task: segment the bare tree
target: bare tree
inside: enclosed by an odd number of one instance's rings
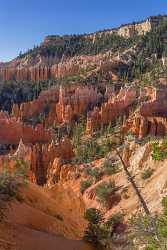
[[[150,212],[146,203],[146,202],[143,197],[141,193],[134,180],[134,179],[133,175],[132,177],[125,162],[124,161],[117,148],[115,148],[116,153],[117,155],[120,159],[124,170],[128,179],[128,180],[132,185],[132,186],[136,193],[142,206],[144,210],[147,215],[150,215]]]

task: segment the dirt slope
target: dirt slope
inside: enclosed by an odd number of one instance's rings
[[[35,185],[31,184],[21,190],[22,203],[16,201],[11,203],[6,212],[6,221],[0,224],[0,250],[49,250],[90,250],[92,248],[80,240],[82,238],[84,230],[87,224],[83,217],[84,209],[85,211],[84,205],[80,199],[78,199],[79,206],[75,200],[75,195],[69,197],[69,201],[67,195],[61,204],[60,202],[60,194],[62,199],[62,194],[66,194],[67,190],[62,190],[62,192],[54,192],[52,189],[51,193]],[[77,207],[81,206],[80,211]],[[67,201],[67,208],[65,205]],[[69,204],[71,199],[71,205]]]

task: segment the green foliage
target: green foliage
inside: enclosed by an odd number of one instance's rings
[[[2,172],[0,175],[0,190],[1,198],[8,201],[11,198],[15,197],[18,191],[18,187],[19,187],[18,183],[14,177],[14,176],[11,175],[7,172]]]
[[[145,180],[149,178],[150,178],[154,171],[153,169],[149,168],[148,168],[144,170],[141,175],[142,179]]]
[[[84,180],[80,182],[80,192],[83,194],[85,190],[89,188],[92,184],[93,183],[92,180]]]
[[[121,213],[117,213],[115,214],[114,214],[110,217],[108,219],[106,223],[108,226],[112,226],[116,224],[123,223],[123,215]]]
[[[118,164],[112,163],[112,161],[108,159],[106,159],[103,165],[104,172],[105,174],[110,176],[119,172],[120,170],[119,165]]]
[[[46,89],[52,85],[53,85],[55,81],[51,82],[52,81],[47,81],[39,82],[33,83],[35,82],[25,81],[19,82],[12,80],[14,81],[8,81],[0,82],[0,110],[4,110],[10,112],[11,112],[12,107],[13,103],[22,104],[20,103],[26,102],[34,100],[33,99],[38,97],[41,91]]]
[[[53,36],[48,38],[52,40],[52,42],[46,46],[35,47],[33,50],[30,50],[26,53],[21,55],[22,57],[26,55],[26,54],[30,54],[31,56],[35,56],[39,54],[43,56],[55,56],[61,59],[63,55],[70,57],[77,55],[95,55],[101,52],[104,52],[110,49],[114,50],[115,51],[122,48],[126,48],[130,47],[133,43],[135,39],[126,39],[116,34],[113,34],[105,32],[103,33],[96,33],[94,37],[94,39],[88,38],[83,35],[60,36]]]
[[[137,216],[132,217],[130,221],[131,229],[131,233],[130,238],[134,240],[135,240],[135,246],[139,245],[140,247],[145,245],[145,249],[156,250],[160,249],[164,250],[167,249],[167,198],[165,197],[162,202],[164,210],[164,213],[159,215],[154,215],[150,216],[141,214]]]
[[[5,210],[7,205],[7,202],[11,201],[13,199],[18,197],[18,194],[20,183],[15,177],[8,172],[6,171],[4,171],[0,173],[0,221],[4,218],[5,214]]]
[[[108,182],[103,182],[97,186],[96,191],[97,200],[106,206],[108,205],[113,194],[116,194],[114,193],[118,190],[118,186],[117,188],[114,181],[110,181]]]
[[[22,185],[27,185],[27,175],[29,168],[29,164],[22,160],[16,159],[15,160],[15,165],[11,173],[6,166],[3,171],[0,172],[0,219],[1,221],[4,217],[4,213],[6,208],[8,204],[12,199],[17,199],[20,203],[23,199],[19,193],[19,187]]]
[[[77,146],[76,149],[76,156],[75,161],[78,163],[88,163],[96,159],[102,158],[103,157],[110,151],[110,147],[108,143],[100,145],[94,140],[90,140],[92,141],[88,141],[83,144]]]
[[[100,178],[102,174],[102,171],[100,170],[102,169],[89,167],[85,169],[86,176],[87,175],[93,177],[97,182]]]
[[[38,124],[42,124],[44,122],[45,116],[44,114],[40,114],[38,115],[37,115],[33,117],[23,117],[23,123],[31,125],[34,127],[38,125]]]
[[[84,240],[93,244],[97,246],[104,233],[101,227],[101,224],[103,220],[103,217],[101,213],[98,209],[92,208],[88,209],[87,208],[85,215],[85,219],[87,219],[89,223],[84,235]]]
[[[99,212],[101,211],[95,208],[90,208],[86,210],[85,215],[85,219],[89,221],[90,223],[94,224],[98,224],[102,222],[103,221],[103,217],[101,212]]]
[[[154,28],[144,36],[138,37],[138,40],[136,44],[137,54],[134,64],[131,71],[132,77],[135,77],[140,78],[140,76],[144,73],[149,72],[152,67],[155,67],[154,63],[147,64],[145,59],[148,58],[152,59],[155,55],[155,59],[157,56],[157,59],[162,57],[163,55],[166,56],[167,47],[165,41],[167,37],[167,22],[162,22],[158,27]]]
[[[152,143],[152,156],[153,160],[159,161],[163,160],[167,158],[167,137],[165,137],[162,142],[161,144],[157,142]]]
[[[98,209],[92,208],[89,209],[88,208],[85,214],[85,219],[89,220],[88,221],[88,226],[85,232],[84,236],[84,240],[89,242],[93,244],[98,248],[99,246],[99,249],[111,249],[110,247],[112,242],[112,238],[115,232],[116,226],[123,222],[123,218],[120,216],[122,215],[114,214],[113,215],[109,220],[105,221],[101,213]]]
[[[15,159],[15,165],[13,171],[14,176],[17,177],[21,177],[23,181],[27,181],[28,176],[27,175],[30,168],[29,163],[24,161],[24,160],[19,159]]]

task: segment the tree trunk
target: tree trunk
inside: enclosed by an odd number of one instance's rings
[[[150,212],[144,199],[134,180],[129,171],[125,163],[118,150],[116,148],[115,150],[117,154],[120,159],[123,166],[123,168],[126,174],[129,181],[132,185],[137,195],[144,210],[147,215],[150,215]]]

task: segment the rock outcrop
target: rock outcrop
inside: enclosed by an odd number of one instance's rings
[[[82,114],[90,109],[95,106],[102,101],[103,95],[99,92],[97,87],[76,85],[74,86],[71,85],[70,87],[64,87],[60,86],[60,88],[52,88],[46,91],[42,91],[38,98],[31,102],[23,103],[19,106],[18,104],[13,104],[12,115],[18,119],[23,121],[30,118],[34,118],[41,114],[45,114],[44,120],[44,124],[47,126],[53,125],[54,122],[59,123],[69,123],[78,119]],[[108,99],[111,92],[107,87],[105,98]]]
[[[87,122],[87,126],[86,131],[89,133],[93,131],[95,129],[100,127],[101,126],[106,125],[114,121],[116,118],[117,117],[125,112],[128,108],[136,99],[136,90],[133,88],[123,88],[125,89],[121,89],[119,93],[116,97],[110,98],[107,103],[102,104],[101,108],[99,108],[95,107],[93,111],[89,112],[88,111]]]
[[[31,170],[32,172],[35,176],[35,182],[38,182],[36,183],[42,185],[45,184],[47,181],[47,176],[48,168],[52,165],[55,158],[58,157],[63,160],[71,160],[74,156],[74,154],[71,143],[70,143],[69,139],[65,138],[63,141],[56,145],[52,142],[51,144],[47,144],[43,145],[39,144],[34,145],[31,149]]]
[[[59,88],[55,87],[53,87],[49,89],[41,92],[38,98],[30,102],[23,103],[19,106],[18,104],[14,104],[12,110],[12,115],[17,118],[15,119],[19,119],[23,120],[25,118],[31,118],[40,114],[44,112],[49,110],[49,107],[52,103],[56,103],[58,102],[59,94]],[[48,110],[46,110],[47,108]]]
[[[16,145],[19,144],[21,138],[25,144],[29,143],[33,144],[38,143],[46,143],[51,142],[52,138],[52,131],[50,130],[46,130],[43,126],[42,124],[38,124],[35,128],[29,125],[25,125],[14,117],[10,117],[7,113],[1,112],[0,113],[0,144],[12,144]]]
[[[167,91],[166,87],[162,87],[156,88],[152,88],[151,95],[150,94],[151,100],[148,101],[142,104],[141,105],[139,109],[135,115],[135,117],[131,117],[130,121],[127,122],[127,128],[140,139],[142,139],[147,136],[149,135],[154,136],[163,136],[166,134],[167,130]]]
[[[92,107],[96,105],[101,100],[102,96],[97,90],[97,88],[90,86],[79,86],[81,87],[77,87],[75,91],[70,94],[70,93],[65,94],[67,93],[66,92],[65,88],[61,87],[60,88],[59,97],[59,101],[57,105],[56,103],[56,114],[57,120],[59,123],[70,122],[73,120],[77,120],[82,114]]]
[[[38,143],[34,145],[24,145],[24,144],[21,138],[18,148],[14,154],[10,153],[9,154],[4,156],[0,156],[0,169],[4,169],[7,168],[12,171],[17,167],[17,160],[20,160],[28,166],[24,166],[26,167],[30,167],[26,170],[28,171],[27,173],[31,181],[40,185],[44,185],[47,181],[47,177],[48,169],[53,165],[54,159],[58,157],[59,158],[63,161],[71,160],[74,156],[74,154],[72,146],[70,141],[68,138],[64,138],[59,144],[50,143],[46,144],[40,144]]]

